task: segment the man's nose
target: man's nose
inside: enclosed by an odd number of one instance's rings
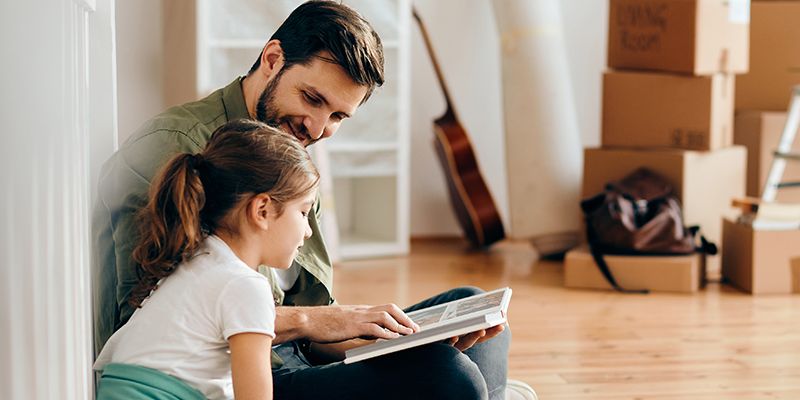
[[[327,126],[330,120],[330,118],[326,115],[320,114],[307,116],[304,121],[304,125],[307,131],[308,135],[314,140],[318,140],[325,137]]]

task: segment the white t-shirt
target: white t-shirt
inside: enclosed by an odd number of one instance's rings
[[[170,276],[160,282],[159,286],[133,315],[128,322],[109,339],[96,361],[94,368],[101,371],[108,363],[132,364],[155,369],[178,378],[201,391],[208,399],[233,399],[233,392],[228,337],[243,332],[263,333],[274,338],[275,309],[270,284],[267,278],[253,270],[237,257],[224,241],[214,235],[203,241],[195,257],[181,264]]]

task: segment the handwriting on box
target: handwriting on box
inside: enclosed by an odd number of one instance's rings
[[[617,26],[620,27],[620,45],[625,50],[633,52],[649,52],[661,50],[661,34],[667,30],[667,20],[666,16],[668,8],[667,4],[663,3],[651,3],[649,4],[622,4],[617,6],[616,21]]]
[[[694,148],[701,149],[707,148],[707,143],[706,139],[708,136],[708,132],[701,130],[686,129],[680,128],[675,128],[671,134],[671,146],[676,147],[694,149]]]

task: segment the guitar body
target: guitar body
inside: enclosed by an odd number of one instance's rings
[[[451,202],[460,225],[470,243],[477,247],[485,247],[505,238],[505,234],[503,225],[490,192],[481,175],[474,152],[466,132],[458,121],[453,113],[448,110],[446,114],[434,121],[434,129],[435,133],[434,146],[441,165],[444,170]]]

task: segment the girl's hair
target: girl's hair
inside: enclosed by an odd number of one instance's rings
[[[158,281],[170,275],[180,263],[193,255],[205,237],[220,229],[232,230],[226,217],[241,201],[266,192],[275,203],[279,215],[283,211],[282,204],[310,193],[318,185],[319,175],[303,145],[293,137],[265,124],[250,120],[234,120],[220,127],[213,133],[204,150],[197,154],[180,154],[171,159],[160,171],[150,188],[148,205],[139,213],[140,237],[132,255],[133,259],[139,266],[140,281],[134,289],[128,302],[137,308],[156,286]]]

